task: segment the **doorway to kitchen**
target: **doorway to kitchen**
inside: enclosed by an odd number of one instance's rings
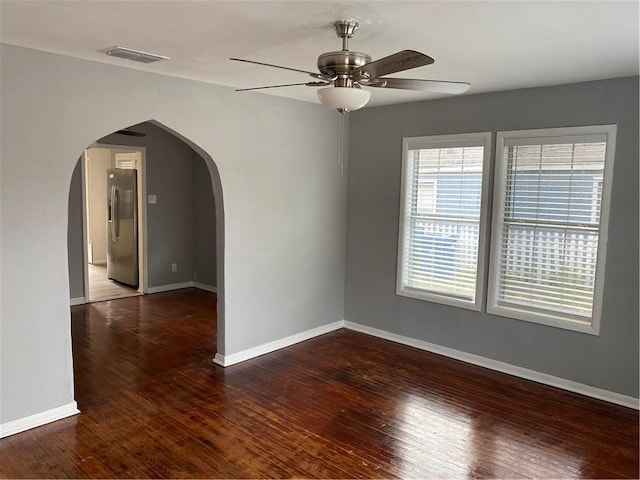
[[[84,291],[88,293],[88,302],[95,302],[144,294],[145,289],[146,244],[145,240],[146,224],[146,205],[143,201],[145,186],[145,147],[102,144],[95,144],[85,151],[81,159],[83,200],[84,275]]]

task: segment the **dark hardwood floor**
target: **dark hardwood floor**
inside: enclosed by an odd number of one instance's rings
[[[82,414],[0,440],[0,476],[14,478],[106,477],[111,478],[255,478],[259,477],[366,478],[412,477],[417,478],[638,478],[638,412],[537,384],[343,329],[225,369],[212,363],[216,344],[215,295],[188,288],[180,291],[103,302],[71,308],[76,395]]]

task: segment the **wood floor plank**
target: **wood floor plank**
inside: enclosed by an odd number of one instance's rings
[[[521,478],[638,478],[638,412],[343,329],[224,369],[212,363],[216,348],[216,295],[195,288],[71,307],[76,399],[82,414],[0,440],[0,478]]]

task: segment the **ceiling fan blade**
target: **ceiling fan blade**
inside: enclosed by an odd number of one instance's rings
[[[235,58],[230,58],[230,60],[235,61],[248,63],[265,66],[282,69],[307,74],[314,78],[318,79],[322,79],[324,78],[321,74],[293,68],[287,67],[271,64],[255,61],[243,59]]]
[[[276,88],[295,86],[323,86],[330,85],[331,82],[305,82],[307,83],[302,83],[284,84],[268,86],[257,87],[238,89],[234,90],[237,92],[265,89]]]
[[[404,50],[366,64],[359,68],[352,71],[354,78],[363,77],[367,77],[373,79],[386,75],[427,65],[433,64],[435,60],[428,56],[419,52],[411,50]]]
[[[141,132],[138,132],[130,130],[119,130],[114,133],[129,136],[139,137],[143,137],[147,135],[146,134]]]
[[[432,93],[459,94],[466,92],[470,88],[470,84],[465,82],[457,82],[430,80],[395,78],[377,78],[373,82],[361,83],[366,86],[383,88],[406,89]]]

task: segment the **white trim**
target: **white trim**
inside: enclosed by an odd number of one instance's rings
[[[84,297],[79,297],[71,298],[70,301],[70,306],[73,306],[85,304],[87,303],[86,297],[82,296]]]
[[[140,208],[138,213],[142,216],[139,220],[139,230],[138,234],[139,240],[139,267],[139,286],[138,290],[142,293],[147,293],[148,289],[148,233],[147,221],[148,217],[147,188],[146,147],[140,147],[141,155],[141,161],[138,178],[139,187],[138,189],[139,197],[138,197]]]
[[[151,294],[181,289],[193,287],[196,288],[214,293],[217,293],[217,286],[210,286],[202,283],[191,281],[176,283],[157,286],[148,288],[146,293]]]
[[[327,333],[344,328],[344,320],[340,320],[329,324],[318,327],[296,334],[235,353],[228,355],[216,354],[213,362],[224,367],[230,366],[259,356],[276,351]]]
[[[593,323],[587,320],[581,320],[576,317],[569,315],[564,315],[559,312],[556,314],[531,307],[517,305],[489,303],[487,307],[487,313],[511,319],[530,322],[592,335],[599,336],[599,331],[595,328]],[[489,297],[489,301],[493,301],[493,297]],[[497,292],[495,297],[497,299]]]
[[[214,293],[217,293],[217,287],[193,281],[192,283],[194,288],[196,288]]]
[[[612,181],[615,156],[615,151],[617,140],[617,125],[613,124],[600,127],[606,131],[607,138],[606,143],[605,161],[602,182],[602,190],[601,207],[596,268],[594,292],[594,297],[592,325],[595,331],[599,334],[601,324],[602,302],[604,292],[606,257],[608,241],[609,221],[610,203],[613,184]]]
[[[77,407],[77,403],[74,401],[68,404],[15,420],[0,425],[0,439],[12,435],[62,419],[80,413]]]
[[[471,364],[532,381],[594,398],[637,410],[640,410],[640,399],[554,376],[473,354],[378,329],[349,321],[344,321],[345,328],[419,349]]]
[[[534,129],[520,130],[499,131],[498,133],[503,135],[505,140],[505,146],[538,145],[548,144],[569,143],[602,142],[607,141],[606,139],[608,128],[616,125],[592,125],[590,126],[578,126]],[[546,137],[543,142],[539,137]]]
[[[146,293],[152,294],[155,293],[159,293],[174,290],[182,289],[191,287],[195,286],[193,281],[188,281],[186,282],[176,283],[157,286],[148,288]]]
[[[226,367],[232,364],[230,364],[226,362],[226,356],[217,352],[216,353],[212,362],[223,367]]]

